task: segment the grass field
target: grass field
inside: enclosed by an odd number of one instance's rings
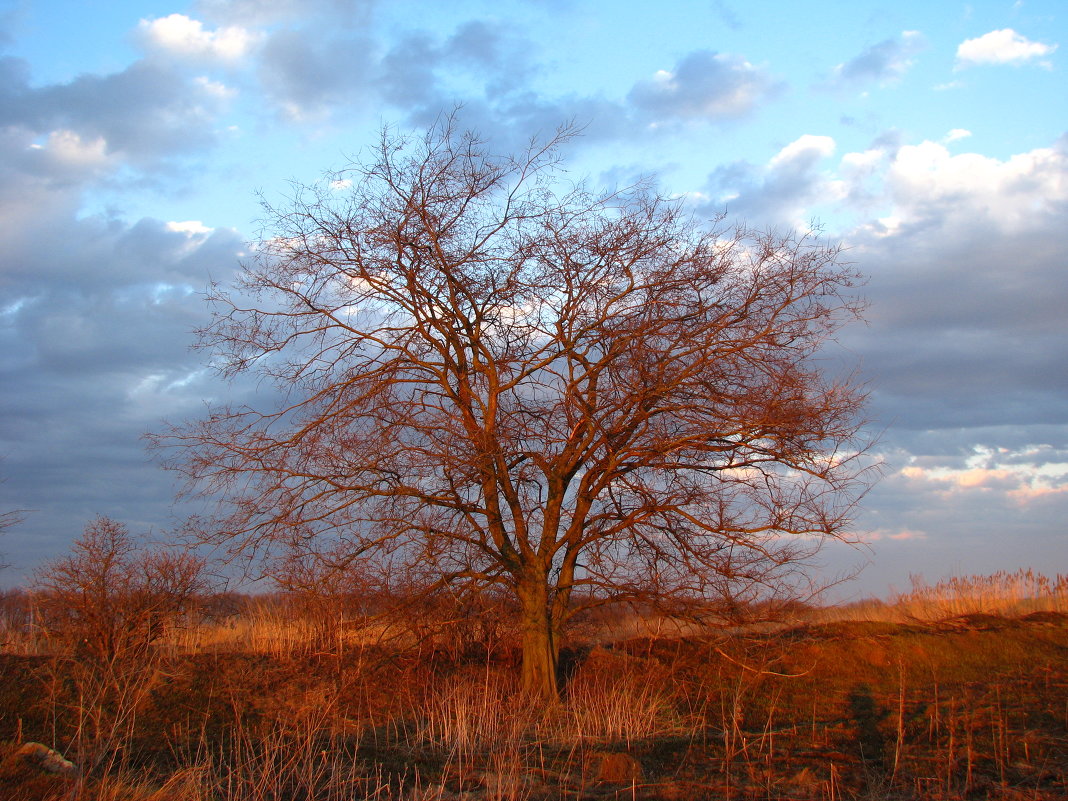
[[[1049,801],[1068,798],[1068,602],[1065,581],[1022,573],[917,585],[899,598],[832,609],[795,608],[782,622],[731,630],[682,630],[674,621],[622,618],[587,627],[565,653],[565,697],[548,705],[520,696],[515,684],[517,654],[505,629],[457,638],[456,627],[410,632],[340,618],[331,626],[290,614],[278,603],[251,605],[236,617],[178,633],[149,657],[91,665],[10,625],[0,663],[0,798],[10,801],[76,798],[110,801],[228,801],[379,799],[1001,799]],[[13,756],[16,745],[35,740],[64,752],[81,770],[72,777],[41,776]]]

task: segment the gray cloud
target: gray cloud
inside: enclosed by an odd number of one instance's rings
[[[889,589],[908,590],[908,575],[921,575],[930,582],[954,575],[983,575],[1032,567],[1044,572],[1051,569],[1050,555],[1063,551],[1063,519],[1068,503],[1064,482],[1045,487],[1028,480],[1034,456],[1020,449],[1021,429],[1013,426],[914,433],[901,449],[888,449],[887,456],[893,468],[869,494],[857,524],[870,541],[869,556],[871,563],[863,574],[868,591],[884,595]],[[1063,427],[1036,427],[1027,432],[1059,442],[1057,457],[1063,465],[1068,459]],[[987,460],[975,447],[976,440],[1006,450]],[[1000,466],[1015,460],[1027,460],[1019,474]],[[927,470],[949,469],[959,471],[940,478]],[[858,554],[836,554],[839,564]]]
[[[437,74],[443,62],[442,54],[430,37],[421,34],[407,37],[384,55],[380,64],[382,95],[394,106],[415,111],[440,106],[442,99]]]
[[[827,178],[820,169],[833,151],[834,143],[826,137],[805,136],[785,148],[768,165],[754,165],[743,160],[717,167],[709,177],[707,193],[712,200],[700,210],[707,217],[725,208],[733,219],[747,220],[760,225],[794,226],[804,222],[797,219],[812,203],[823,199]]]
[[[742,121],[784,90],[768,68],[705,49],[667,58],[659,75],[631,75],[611,94],[548,87],[552,68],[525,31],[490,17],[441,29],[439,21],[400,20],[401,34],[379,25],[373,0],[201,0],[192,12],[209,30],[234,25],[248,30],[250,43],[239,58],[213,60],[195,50],[159,46],[123,70],[49,85],[35,84],[26,61],[0,58],[0,479],[0,508],[37,508],[0,546],[22,569],[63,550],[90,516],[109,513],[139,530],[160,522],[173,496],[174,483],[149,460],[140,437],[162,418],[196,418],[204,398],[243,399],[264,387],[222,385],[204,368],[205,354],[188,352],[192,331],[208,317],[198,293],[210,274],[225,281],[243,245],[237,232],[185,233],[135,207],[85,216],[87,193],[107,184],[109,201],[137,203],[122,190],[154,180],[174,199],[175,181],[196,180],[190,166],[213,145],[224,103],[197,77],[219,69],[236,93],[231,105],[242,130],[276,125],[281,112],[302,135],[322,136],[325,121],[362,124],[377,116],[420,127],[460,103],[459,124],[485,134],[494,149],[513,151],[571,119],[586,129],[569,147],[608,156],[591,162],[605,180],[624,181],[691,146],[708,159],[707,130]],[[886,479],[870,494],[859,526],[872,532],[879,575],[901,577],[916,564],[957,564],[965,573],[1010,566],[1058,551],[1048,532],[1061,531],[1068,495],[1030,478],[1034,467],[1068,462],[1064,253],[1068,251],[1065,142],[1016,157],[1012,166],[976,155],[957,163],[937,142],[914,146],[893,131],[877,139],[850,165],[831,153],[831,140],[805,136],[791,119],[779,134],[791,143],[769,162],[705,162],[707,207],[759,225],[802,226],[822,206],[849,247],[845,257],[869,276],[870,326],[846,329],[841,344],[846,358],[860,357],[873,389],[871,413],[889,463]],[[923,45],[920,38],[901,34],[861,50],[824,78],[824,87],[862,89],[902,78]],[[883,126],[878,107],[844,108],[838,105],[823,116],[833,134],[836,117],[853,114],[852,129],[874,136]],[[723,26],[740,26],[730,7],[714,2]],[[988,533],[999,525],[1020,538],[992,544]],[[979,485],[952,476],[975,469]],[[851,551],[843,557],[850,565],[865,556]]]
[[[443,110],[461,106],[460,122],[478,130],[505,150],[523,144],[532,134],[551,132],[563,122],[573,121],[583,129],[583,136],[575,145],[588,146],[602,141],[655,135],[680,122],[711,123],[735,120],[776,95],[782,87],[764,71],[739,58],[699,50],[682,58],[672,72],[665,71],[653,79],[637,81],[624,98],[570,94],[550,96],[529,89],[529,77],[535,73],[528,54],[532,49],[520,34],[505,26],[476,22],[461,26],[450,36],[440,41],[424,34],[414,34],[400,41],[381,58],[379,87],[386,100],[407,114],[409,124],[422,127],[433,122]],[[469,80],[460,85],[443,80],[443,74],[454,76],[460,70]]]
[[[852,346],[865,354],[866,366],[877,388],[874,397],[880,415],[900,426],[920,429],[995,425],[1009,419],[1021,424],[1068,423],[1063,399],[1068,390],[1068,376],[1062,366],[1068,362],[1068,334],[1063,327],[1063,310],[1068,304],[1063,278],[1063,249],[1068,247],[1068,238],[1059,225],[1021,237],[991,237],[978,220],[971,236],[952,236],[946,227],[928,223],[927,236],[941,241],[926,248],[907,248],[903,233],[886,242],[867,245],[858,258],[872,276],[868,291],[872,301],[869,329],[854,331]]]
[[[868,326],[847,329],[842,340],[848,349],[864,358],[864,371],[873,381],[873,416],[896,429],[929,430],[994,426],[1012,419],[1017,425],[1068,424],[1068,410],[1062,400],[1068,392],[1068,339],[1063,310],[1068,307],[1068,288],[1063,277],[1068,231],[1062,222],[1068,214],[1068,150],[1066,139],[1004,161],[967,154],[955,156],[939,143],[903,144],[899,136],[881,137],[866,153],[846,155],[838,165],[830,157],[834,145],[828,138],[803,136],[762,166],[739,161],[716,169],[708,179],[706,215],[725,207],[730,215],[757,224],[798,225],[818,207],[841,214],[843,205],[865,222],[852,230],[836,232],[847,244],[846,257],[868,276]]]
[[[366,93],[370,66],[368,55],[369,43],[360,36],[324,36],[314,29],[283,29],[270,36],[262,49],[260,56],[259,76],[264,92],[276,102],[287,116],[298,119],[327,113],[331,108],[348,103]]]
[[[403,38],[384,54],[379,65],[379,80],[383,96],[391,103],[421,120],[462,102],[464,106],[480,103],[493,105],[496,113],[510,116],[518,111],[517,105],[540,104],[525,87],[533,69],[528,58],[532,46],[519,32],[504,24],[474,21],[459,25],[448,37],[438,39],[422,33],[414,33]],[[471,84],[479,94],[471,97]],[[457,82],[457,76],[463,76],[463,81]]]
[[[737,31],[741,30],[745,27],[736,12],[723,0],[713,0],[712,6],[717,15],[729,29]]]
[[[911,65],[913,57],[925,47],[924,38],[917,31],[905,31],[898,37],[886,39],[868,47],[855,57],[835,67],[830,80],[830,84],[842,86],[890,82],[901,78]]]
[[[313,18],[325,18],[334,27],[349,27],[366,22],[375,5],[375,0],[197,0],[194,7],[199,14],[217,23],[259,26],[266,26],[298,20],[305,22]]]
[[[663,71],[654,78],[636,83],[627,98],[630,105],[650,123],[678,120],[713,120],[737,118],[750,112],[760,103],[779,90],[780,86],[766,71],[751,64],[740,57],[699,50],[684,56],[671,71]]]
[[[161,416],[195,416],[203,400],[223,390],[204,370],[202,354],[190,353],[191,330],[206,321],[206,310],[198,291],[206,284],[209,271],[222,279],[234,270],[242,243],[232,230],[192,236],[149,218],[130,225],[114,220],[65,218],[54,208],[48,245],[31,254],[33,241],[44,244],[36,231],[24,231],[25,242],[4,243],[34,261],[22,263],[23,277],[5,281],[0,306],[0,452],[4,457],[0,507],[33,510],[18,527],[7,532],[5,550],[17,557],[14,571],[3,580],[17,580],[21,571],[61,552],[88,518],[104,513],[129,522],[136,529],[159,524],[174,495],[173,481],[148,459],[141,436],[147,430],[159,427]]]
[[[823,205],[839,222],[848,260],[870,278],[863,292],[869,298],[868,325],[846,328],[833,358],[858,358],[872,391],[869,416],[883,433],[877,447],[886,460],[886,476],[867,496],[856,527],[871,543],[870,550],[830,549],[831,574],[870,559],[862,585],[883,595],[891,584],[906,590],[908,573],[925,572],[932,582],[951,574],[989,573],[1048,563],[1068,508],[1068,477],[1061,472],[1068,461],[1068,337],[1063,310],[1068,307],[1063,255],[1068,249],[1068,231],[1062,223],[1068,213],[1068,149],[1065,136],[1050,146],[1001,160],[966,153],[955,155],[938,142],[908,143],[898,133],[878,137],[866,152],[830,159],[830,141],[802,137],[765,164],[733,163],[714,170],[706,193],[715,199],[729,198],[727,210],[756,224],[795,222],[790,218]],[[862,224],[842,227],[843,213]]]
[[[19,59],[7,58],[0,61],[0,125],[21,127],[39,134],[65,129],[76,133],[83,141],[104,140],[106,151],[136,162],[146,162],[207,147],[215,141],[211,126],[215,98],[201,85],[170,69],[144,61],[136,62],[120,72],[104,76],[83,75],[68,83],[31,87],[28,66]]]
[[[83,194],[126,166],[158,172],[175,154],[184,154],[210,143],[210,116],[195,85],[169,71],[140,62],[113,76],[84,76],[65,84],[32,87],[25,63],[6,60],[0,136],[0,241],[4,242],[0,276],[0,454],[3,458],[0,508],[33,509],[23,523],[6,533],[4,547],[16,567],[2,578],[14,582],[43,558],[58,555],[92,515],[107,514],[147,527],[169,506],[173,483],[148,462],[140,436],[166,409],[194,409],[197,403],[199,359],[188,352],[189,331],[203,318],[203,305],[192,290],[204,287],[209,269],[222,277],[231,271],[241,242],[232,230],[193,235],[148,218],[130,225],[118,216],[83,216]]]

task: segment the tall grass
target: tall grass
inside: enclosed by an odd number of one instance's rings
[[[800,622],[828,623],[842,621],[867,621],[893,623],[936,623],[973,615],[991,615],[1007,617],[1019,617],[1038,612],[1068,613],[1068,575],[1047,576],[1029,569],[1022,569],[1014,572],[1002,571],[988,575],[975,575],[944,578],[931,585],[920,575],[911,575],[909,591],[894,593],[887,601],[871,598],[849,604],[812,608],[800,617]]]
[[[1034,800],[1061,797],[1045,792],[1042,776],[1064,777],[1057,744],[1068,734],[1068,671],[1046,657],[1035,677],[988,672],[985,652],[943,656],[929,651],[910,668],[917,649],[942,647],[925,633],[893,650],[882,628],[876,636],[831,634],[825,662],[805,632],[698,633],[677,641],[674,627],[624,620],[627,632],[646,631],[648,636],[627,644],[595,645],[612,639],[612,628],[592,632],[559,703],[543,704],[518,693],[513,653],[500,650],[458,657],[383,619],[338,620],[333,641],[324,641],[322,626],[293,615],[275,599],[260,599],[231,617],[172,632],[151,671],[114,677],[108,672],[86,678],[69,659],[51,656],[37,672],[54,690],[36,703],[52,706],[40,731],[29,732],[81,761],[81,800],[90,801],[339,801],[343,799],[537,799],[607,794],[598,766],[600,757],[633,753],[656,768],[661,753],[669,754],[670,771],[642,790],[639,769],[629,779],[631,796],[649,798],[958,799],[1031,780]],[[939,621],[963,615],[1068,611],[1068,579],[1019,571],[926,584],[917,578],[911,591],[852,612],[879,621]],[[151,734],[152,699],[197,662],[233,666],[211,711],[175,716]],[[5,636],[8,653],[47,653],[52,644]],[[254,676],[239,672],[244,664],[279,673],[260,699]],[[164,757],[160,769],[136,750],[155,737]],[[25,616],[4,613],[4,625],[25,632]],[[689,791],[683,778],[697,775],[701,789]],[[953,640],[965,649],[971,634]]]
[[[921,621],[935,621],[976,614],[1015,616],[1044,611],[1061,612],[1068,611],[1068,575],[1058,574],[1051,578],[1028,569],[1010,573],[1003,571],[983,576],[950,577],[929,586],[921,576],[911,576],[911,591],[895,596],[892,605],[898,613],[908,618]]]
[[[340,605],[328,626],[279,596],[249,596],[237,612],[223,617],[207,616],[171,630],[159,644],[173,655],[207,653],[256,653],[278,658],[300,658],[324,653],[334,655],[375,646],[433,648],[438,646],[451,647],[450,631],[435,629],[433,623],[417,626],[404,619],[388,615],[348,616]],[[1036,612],[1068,612],[1068,575],[1046,576],[1029,569],[1010,572],[947,578],[930,585],[919,575],[912,576],[910,590],[894,594],[887,601],[871,599],[843,606],[791,608],[778,625],[845,620],[865,620],[889,622],[935,622],[973,614],[1020,616]],[[619,613],[599,622],[584,624],[576,641],[594,644],[637,638],[657,639],[702,636],[716,630],[688,620],[676,620],[657,615]],[[28,656],[49,654],[50,644],[40,623],[36,596],[30,592],[13,591],[0,595],[0,653]],[[496,645],[508,646],[515,638],[505,619],[496,623]],[[776,627],[765,621],[759,628],[771,631]]]

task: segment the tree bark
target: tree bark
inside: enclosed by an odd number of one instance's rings
[[[519,587],[518,592],[521,608],[522,658],[521,678],[524,691],[548,700],[556,700],[559,695],[558,673],[559,657],[559,639],[551,612],[548,587],[544,581],[531,581]]]

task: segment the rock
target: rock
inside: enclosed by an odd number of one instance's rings
[[[42,744],[35,742],[27,742],[15,751],[15,756],[24,763],[44,773],[60,776],[70,776],[75,774],[77,770],[74,764],[65,758],[58,752]]]
[[[632,755],[622,752],[596,752],[592,755],[593,777],[596,782],[611,784],[634,784],[642,782],[644,778],[643,770],[639,762]]]

